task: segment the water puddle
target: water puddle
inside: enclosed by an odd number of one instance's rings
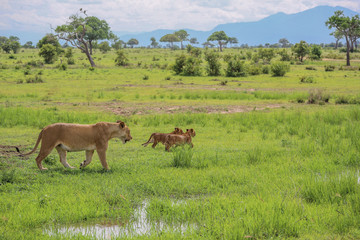
[[[190,228],[194,228],[194,226],[185,223],[181,224],[174,224],[170,225],[160,221],[156,222],[152,222],[147,218],[147,214],[146,209],[148,205],[148,201],[144,201],[134,212],[134,220],[125,223],[113,221],[109,222],[105,221],[94,224],[77,224],[68,226],[64,226],[49,228],[43,231],[50,236],[72,236],[80,234],[84,236],[89,236],[93,237],[97,239],[111,239],[115,237],[135,236],[144,235],[149,235],[152,233],[164,231],[176,231],[182,233],[186,232]]]

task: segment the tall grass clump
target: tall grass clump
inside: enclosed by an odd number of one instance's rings
[[[183,147],[178,147],[173,149],[173,159],[172,166],[175,167],[187,167],[185,168],[191,167],[192,163],[193,154],[193,150],[189,146],[185,146]]]
[[[345,201],[347,195],[358,194],[360,193],[360,189],[357,183],[358,179],[355,174],[345,173],[340,175],[326,176],[312,176],[304,179],[301,189],[301,195],[307,202],[312,203],[320,204],[327,203],[339,203]]]

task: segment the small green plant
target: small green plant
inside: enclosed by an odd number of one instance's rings
[[[91,71],[94,71],[96,69],[93,67],[89,67],[90,72]]]
[[[148,75],[144,75],[142,79],[144,80],[148,80],[149,78],[149,76]]]
[[[42,83],[44,82],[41,77],[42,76],[36,75],[34,77],[30,77],[26,79],[26,83]]]
[[[300,79],[300,83],[314,83],[315,81],[313,77],[311,76],[301,76]]]
[[[58,65],[58,69],[64,71],[66,71],[68,66],[67,65],[66,63],[62,63]]]

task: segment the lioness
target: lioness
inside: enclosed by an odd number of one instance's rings
[[[161,142],[163,144],[165,144],[165,139],[167,135],[172,134],[182,134],[184,133],[182,129],[178,128],[174,128],[176,129],[173,132],[169,133],[155,133],[151,134],[151,135],[148,141],[147,142],[142,144],[145,148],[149,143],[153,143],[152,148],[155,148],[158,143]]]
[[[92,161],[92,157],[95,149],[97,151],[99,158],[104,169],[108,170],[109,168],[106,159],[106,151],[108,147],[108,141],[113,138],[120,138],[124,144],[132,139],[129,129],[124,122],[120,121],[115,122],[117,123],[101,122],[90,125],[73,124],[63,123],[57,123],[49,125],[42,129],[35,145],[32,151],[25,154],[20,155],[24,156],[32,154],[38,146],[40,141],[42,140],[40,151],[36,159],[37,166],[41,170],[46,170],[41,163],[44,158],[49,155],[53,148],[57,150],[60,158],[60,162],[67,168],[73,168],[66,162],[66,152],[86,150],[86,160],[80,164],[80,168],[87,166]]]
[[[177,146],[181,145],[188,144],[192,147],[193,147],[192,138],[196,136],[195,130],[193,129],[186,129],[186,131],[185,133],[180,135],[170,134],[166,136],[165,143],[165,150],[168,151],[173,145]]]

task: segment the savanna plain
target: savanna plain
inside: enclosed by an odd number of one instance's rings
[[[273,77],[269,71],[270,64],[258,62],[261,71],[250,71],[240,77],[225,77],[226,59],[230,55],[242,56],[245,68],[253,69],[251,57],[260,49],[226,49],[220,54],[221,76],[207,76],[203,48],[199,76],[177,75],[170,69],[180,55],[189,55],[186,50],[152,49],[123,49],[129,61],[127,66],[115,66],[116,52],[102,53],[98,50],[94,54],[95,68],[90,68],[85,55],[73,49],[75,64],[64,66],[65,58],[61,56],[55,63],[43,65],[36,49],[26,49],[15,55],[0,53],[0,239],[99,239],[103,238],[122,239],[360,239],[360,63],[358,53],[352,54],[352,67],[345,67],[345,54],[333,49],[324,49],[322,61],[306,59],[302,64],[294,60],[286,62],[291,68],[283,77]],[[46,171],[39,171],[35,162],[36,153],[26,157],[17,156],[15,145],[23,152],[31,151],[42,128],[56,122],[91,124],[102,121],[112,122],[123,120],[130,129],[133,139],[125,144],[117,140],[110,140],[107,152],[108,171],[103,170],[96,153],[91,164],[82,170],[78,167],[85,158],[85,152],[72,152],[67,154],[68,162],[76,169],[64,169],[55,150],[43,161]],[[141,146],[153,132],[171,133],[175,127],[196,129],[196,136],[192,139],[194,148],[178,147],[167,153],[161,143],[155,148]],[[277,55],[272,61],[279,61],[281,56]]]

